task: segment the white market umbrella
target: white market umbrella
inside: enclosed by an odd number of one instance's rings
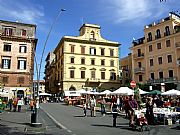
[[[134,95],[134,91],[131,89],[127,87],[120,87],[120,88],[110,93],[113,95]]]
[[[39,96],[51,96],[51,94],[47,93],[39,93]]]
[[[76,92],[82,94],[87,94],[87,91],[84,89],[79,89],[81,90],[77,90]]]
[[[100,95],[100,93],[99,92],[91,91],[87,91],[87,94],[92,95]]]
[[[110,90],[106,90],[100,93],[101,94],[107,94],[105,95],[111,94],[111,91]]]
[[[162,93],[160,94],[162,95],[180,95],[180,91],[178,90],[173,89]]]
[[[139,93],[143,95],[144,94],[145,94],[149,93],[140,89],[138,89],[139,91]]]

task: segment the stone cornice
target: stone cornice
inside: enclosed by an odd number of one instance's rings
[[[94,40],[90,40],[82,39],[79,38],[79,39],[75,37],[64,36],[60,41],[58,44],[59,45],[55,48],[54,52],[55,54],[58,49],[63,43],[63,42],[67,41],[68,42],[81,43],[85,44],[89,44],[94,45],[92,44],[97,45],[104,45],[114,47],[112,46],[116,47],[120,47],[118,46],[122,45],[117,42],[107,42],[109,41],[106,42]]]
[[[35,43],[36,46],[38,39],[34,38],[30,38],[29,40],[29,38],[25,38],[16,36],[10,36],[0,35],[0,39],[2,40],[13,41],[21,42],[25,42],[32,43],[30,42]]]
[[[116,47],[117,47],[121,44],[118,43],[113,42],[115,43],[112,42],[104,42],[95,40],[91,40],[79,39],[75,38],[77,39],[73,38],[63,37],[63,41],[73,42],[78,43],[90,44],[103,45],[112,46],[112,45]]]
[[[26,75],[30,75],[30,73],[28,72],[19,72],[7,71],[0,71],[2,74],[7,74],[5,75],[10,74],[17,74]]]

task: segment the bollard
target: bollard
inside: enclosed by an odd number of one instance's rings
[[[36,114],[34,110],[31,114],[31,123],[36,123]]]

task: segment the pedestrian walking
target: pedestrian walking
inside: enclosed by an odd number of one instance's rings
[[[90,100],[90,105],[91,113],[91,117],[95,117],[96,115],[96,109],[95,111],[96,103],[96,98],[95,100],[94,95]]]
[[[112,104],[112,108],[113,122],[113,127],[116,127],[116,121],[118,113],[117,109],[117,105],[114,101]]]
[[[23,98],[22,98],[18,100],[17,104],[18,108],[18,112],[21,112],[22,105],[24,105],[23,100]]]
[[[105,102],[106,102],[103,96],[103,99],[101,103],[101,112],[102,116],[105,116],[106,111],[105,108]]]
[[[153,106],[154,104],[151,97],[149,97],[148,99],[147,97],[146,110],[146,115],[145,115],[149,125],[151,124],[154,125],[155,124],[154,119]]]
[[[16,112],[18,99],[16,98],[14,98],[13,101],[13,111]]]
[[[31,111],[33,111],[35,102],[34,101],[32,98],[30,102],[30,107]]]
[[[87,113],[87,107],[86,102],[83,106],[84,117],[88,116],[86,115]]]
[[[9,110],[11,111],[12,110],[13,102],[12,98],[10,98],[8,102]]]
[[[130,123],[129,121],[130,125],[134,125],[134,112],[137,108],[138,110],[138,104],[136,100],[135,100],[133,95],[131,95],[128,102],[129,104],[129,109],[130,119]]]

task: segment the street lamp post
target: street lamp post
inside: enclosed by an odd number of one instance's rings
[[[37,60],[35,57],[35,61],[37,73],[37,93],[36,100],[35,115],[35,120],[36,118],[34,125],[38,125],[40,124],[43,125],[41,123],[37,123],[37,117],[39,105],[39,85],[40,81],[39,83],[40,78],[40,74],[42,63],[43,58],[45,49],[50,35],[53,27],[55,24],[58,18],[61,14],[62,12],[67,11],[65,9],[61,9],[58,13],[51,26],[45,41],[43,48],[41,57],[40,62],[39,69],[38,67]]]

